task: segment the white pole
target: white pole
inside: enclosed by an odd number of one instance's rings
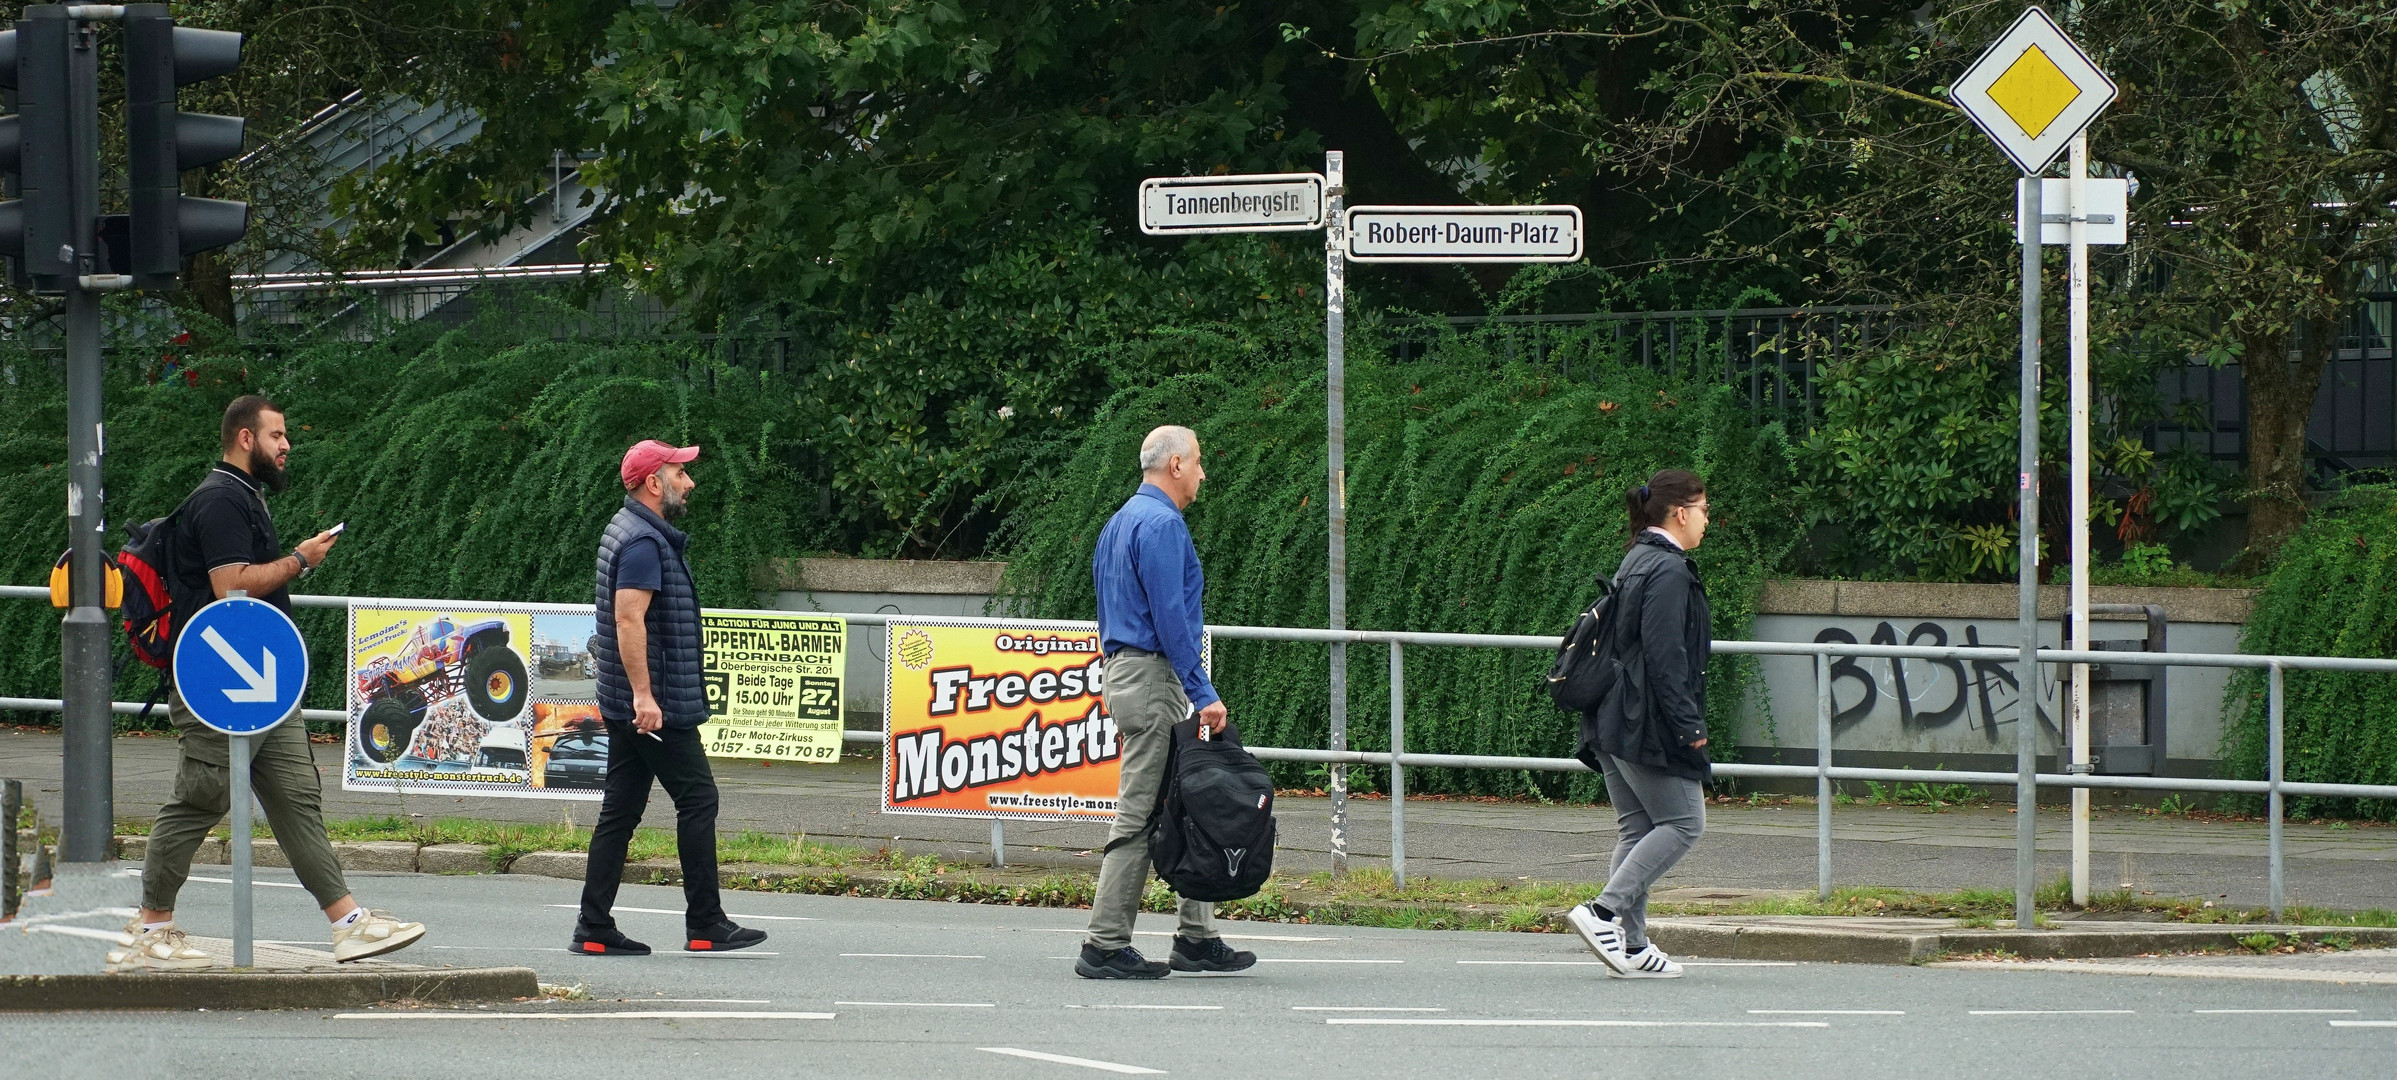
[[[1345,244],[1341,219],[1344,203],[1344,152],[1335,150],[1326,152],[1326,275],[1328,522],[1329,629],[1347,630],[1344,386]],[[1329,750],[1347,750],[1347,643],[1336,641],[1329,645]],[[1328,767],[1332,822],[1331,851],[1332,874],[1344,877],[1349,867],[1345,811],[1347,787],[1344,765],[1333,764]]]
[[[2089,525],[2091,488],[2088,247],[2083,183],[2087,170],[2086,133],[2075,136],[2070,145],[2066,190],[2069,254],[2071,505],[2071,594],[2068,633],[2074,649],[2089,648],[2091,545]],[[2090,772],[2089,664],[2074,664],[2068,708],[2070,719],[2071,773]],[[2072,895],[2075,905],[2086,906],[2089,901],[2090,821],[2090,791],[2076,786],[2072,791]]]

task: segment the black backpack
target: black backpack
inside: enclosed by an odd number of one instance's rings
[[[1620,680],[1623,663],[1614,651],[1619,593],[1603,575],[1599,580],[1600,595],[1596,601],[1578,617],[1566,635],[1545,680],[1553,703],[1566,712],[1578,714],[1597,708]]]
[[[1238,900],[1258,893],[1271,873],[1278,828],[1272,813],[1273,783],[1263,766],[1240,746],[1232,727],[1208,739],[1198,738],[1196,719],[1174,725],[1165,787],[1150,826],[1150,852],[1156,874],[1182,898],[1207,902]]]

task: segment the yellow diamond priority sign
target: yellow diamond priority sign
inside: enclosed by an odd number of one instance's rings
[[[2116,87],[2039,7],[2029,9],[1981,56],[1952,89],[1951,96],[2026,174],[2039,174],[2097,114],[2117,97]]]

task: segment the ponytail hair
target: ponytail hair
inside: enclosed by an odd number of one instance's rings
[[[1697,503],[1706,493],[1705,482],[1696,473],[1680,469],[1663,469],[1653,474],[1645,484],[1628,489],[1626,496],[1631,538],[1633,542],[1648,528],[1662,525],[1673,510]]]

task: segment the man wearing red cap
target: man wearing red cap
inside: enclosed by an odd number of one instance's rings
[[[573,951],[602,955],[648,955],[651,948],[622,934],[611,917],[629,842],[644,812],[653,780],[665,789],[676,807],[679,857],[686,900],[686,951],[745,949],[766,939],[764,932],[737,926],[726,918],[719,899],[715,833],[719,796],[697,727],[708,718],[701,666],[699,605],[685,553],[688,536],[670,523],[684,515],[695,483],[687,470],[701,450],[647,439],[627,450],[619,472],[629,495],[601,538],[596,565],[596,697],[609,734],[609,757],[601,811],[592,836]]]

